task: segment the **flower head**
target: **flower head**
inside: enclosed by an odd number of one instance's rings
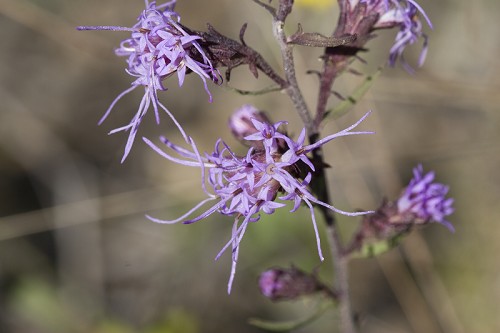
[[[217,82],[219,78],[218,72],[214,68],[203,50],[197,42],[201,37],[191,33],[179,23],[181,17],[173,11],[176,0],[157,6],[155,1],[150,2],[145,0],[146,8],[138,18],[138,22],[131,28],[115,26],[104,26],[78,27],[77,30],[102,30],[125,31],[131,32],[131,36],[121,42],[120,47],[115,50],[116,55],[127,57],[127,67],[126,72],[134,78],[131,87],[117,96],[99,122],[100,125],[107,117],[115,105],[122,97],[138,87],[144,87],[144,94],[136,114],[128,125],[112,130],[110,134],[122,131],[129,131],[129,135],[122,161],[127,157],[134,141],[139,125],[152,104],[157,123],[159,123],[159,108],[163,109],[173,121],[182,133],[186,141],[188,141],[186,134],[172,114],[158,99],[158,92],[167,90],[164,84],[164,80],[177,73],[178,83],[181,87],[187,73],[194,72],[201,78],[211,101],[211,95],[207,86],[207,79]]]
[[[362,31],[370,32],[377,29],[388,29],[397,27],[400,29],[396,36],[395,41],[390,50],[389,59],[389,65],[394,66],[399,59],[404,68],[412,74],[413,70],[405,60],[403,54],[406,47],[417,42],[421,37],[423,40],[423,46],[417,66],[421,66],[425,60],[427,49],[428,37],[423,32],[423,27],[420,16],[424,18],[428,25],[432,28],[432,23],[420,5],[414,0],[349,0],[347,18],[350,22],[346,25],[350,27],[348,33],[363,33]],[[376,18],[371,29],[365,30],[366,22],[376,14]]]
[[[418,165],[413,171],[414,176],[405,190],[397,202],[397,206],[399,214],[413,216],[416,223],[421,224],[431,222],[437,222],[447,227],[450,231],[454,231],[454,226],[444,218],[454,212],[453,203],[453,198],[446,198],[448,191],[448,186],[434,182],[435,175],[433,171],[424,175],[422,166]]]
[[[213,193],[206,192],[208,197],[180,218],[173,220],[161,220],[149,217],[153,221],[160,223],[176,223],[182,221],[187,224],[196,222],[216,212],[235,217],[231,238],[215,258],[218,259],[226,249],[232,248],[232,268],[227,291],[230,291],[235,272],[240,242],[249,224],[260,220],[260,213],[271,214],[277,209],[285,206],[285,201],[292,201],[294,205],[292,212],[297,210],[301,203],[305,203],[309,208],[316,238],[319,257],[323,261],[319,235],[314,212],[313,204],[320,205],[339,213],[351,216],[363,215],[370,212],[346,212],[315,198],[308,188],[315,167],[307,155],[311,151],[334,139],[342,136],[373,133],[352,131],[368,116],[368,113],[353,125],[335,134],[326,137],[310,145],[305,145],[305,130],[303,130],[296,141],[278,130],[282,122],[271,124],[253,118],[252,123],[257,131],[244,138],[248,141],[259,141],[262,149],[251,146],[245,156],[238,156],[220,139],[216,142],[214,151],[203,156],[199,153],[194,142],[190,140],[192,151],[179,147],[165,138],[160,138],[166,146],[178,154],[181,158],[175,157],[165,152],[144,137],[145,142],[161,155],[174,162],[188,166],[200,167],[202,171],[202,184],[205,184],[205,169],[208,169],[207,179]],[[210,208],[193,218],[187,218],[209,201],[217,201]]]
[[[266,297],[273,301],[287,300],[291,300],[320,291],[325,291],[330,295],[335,296],[332,291],[318,280],[315,274],[309,274],[293,266],[289,268],[284,268],[278,267],[269,269],[261,273],[258,282],[261,293]]]
[[[390,50],[389,61],[389,66],[394,66],[399,58],[406,71],[413,72],[412,67],[404,60],[403,52],[407,46],[416,43],[421,37],[423,40],[423,47],[418,60],[418,66],[421,66],[425,60],[427,52],[428,36],[422,32],[423,26],[421,21],[419,15],[423,16],[430,28],[432,28],[432,23],[420,5],[414,0],[380,0],[378,1],[366,1],[370,3],[378,2],[377,7],[380,16],[374,28],[391,28],[397,26],[400,30],[397,34],[393,45]]]
[[[454,211],[452,198],[446,198],[448,191],[448,186],[434,182],[435,173],[431,172],[424,174],[422,166],[419,165],[413,169],[414,176],[408,185],[397,200],[393,201],[384,200],[378,209],[373,213],[364,216],[358,231],[355,234],[350,245],[347,247],[346,254],[360,249],[367,254],[372,255],[378,252],[390,249],[399,243],[400,237],[410,231],[415,225],[423,225],[435,222],[442,224],[454,233],[454,226],[445,218]],[[384,246],[380,246],[380,241],[387,241]],[[374,241],[379,246],[372,247]]]

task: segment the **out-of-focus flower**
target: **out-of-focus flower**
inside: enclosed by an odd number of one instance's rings
[[[152,104],[157,124],[160,120],[159,108],[163,109],[178,127],[187,142],[188,138],[184,131],[172,114],[158,99],[158,91],[165,91],[164,80],[176,73],[178,78],[178,83],[181,87],[187,73],[194,72],[201,78],[211,101],[212,97],[207,86],[207,79],[217,82],[219,78],[218,72],[214,68],[203,50],[197,42],[201,37],[189,33],[180,23],[180,16],[173,11],[176,0],[157,6],[155,1],[150,2],[145,0],[146,8],[138,18],[138,22],[131,28],[115,26],[82,26],[76,29],[81,30],[100,30],[127,31],[131,32],[131,37],[122,41],[119,48],[115,50],[116,55],[127,57],[127,67],[126,72],[135,79],[129,88],[117,96],[99,122],[100,125],[107,117],[118,101],[124,96],[138,87],[143,87],[145,91],[137,112],[128,125],[112,130],[110,134],[122,131],[130,131],[122,160],[122,163],[129,153],[141,122]]]
[[[413,72],[412,68],[404,59],[403,52],[407,46],[416,43],[421,37],[423,40],[423,47],[418,62],[418,66],[422,65],[425,59],[427,53],[428,37],[423,31],[423,27],[420,16],[424,18],[428,25],[432,28],[432,23],[420,5],[415,0],[348,0],[348,8],[349,12],[346,17],[349,22],[346,26],[350,26],[352,31],[345,31],[351,33],[359,33],[356,29],[363,27],[365,18],[375,15],[378,16],[370,30],[383,29],[398,27],[400,30],[396,36],[395,41],[390,50],[389,59],[389,65],[394,66],[399,58],[406,71]]]
[[[435,175],[432,171],[424,175],[422,165],[418,165],[413,171],[414,177],[397,202],[397,206],[399,214],[405,216],[409,215],[413,217],[415,224],[424,224],[430,222],[437,222],[443,225],[453,232],[454,228],[452,224],[444,218],[454,212],[453,203],[453,198],[446,198],[449,189],[446,185],[434,182]]]
[[[454,200],[445,196],[448,194],[448,186],[433,181],[436,175],[432,171],[424,175],[422,166],[419,165],[413,169],[414,176],[399,198],[394,201],[384,201],[376,211],[363,217],[363,221],[359,229],[348,248],[346,252],[352,252],[360,249],[364,246],[370,246],[371,243],[386,240],[393,243],[384,248],[388,249],[396,245],[400,236],[408,232],[416,225],[423,225],[431,223],[440,223],[453,233],[455,229],[452,224],[445,218],[454,212],[453,204]]]
[[[270,269],[261,273],[258,283],[261,293],[266,297],[273,301],[292,300],[320,291],[324,291],[335,298],[335,294],[331,290],[318,280],[315,274],[309,274],[293,266],[290,268],[282,268],[278,267]]]
[[[421,20],[419,18],[419,13],[424,17],[428,25],[432,28],[432,23],[421,7],[416,2],[411,0],[407,0],[405,5],[398,4],[391,10],[381,16],[377,25],[382,26],[386,24],[394,24],[399,26],[400,30],[396,36],[394,44],[391,48],[389,58],[389,65],[394,66],[399,58],[406,71],[413,72],[412,68],[405,60],[403,54],[406,47],[415,43],[421,38],[423,39],[423,47],[418,60],[418,66],[422,66],[426,58],[428,43],[428,36],[422,32],[423,28]]]
[[[378,5],[380,11],[380,15],[379,19],[375,25],[375,28],[384,28],[397,26],[401,29],[396,36],[395,41],[390,50],[389,59],[389,65],[394,66],[399,58],[406,71],[413,72],[412,67],[404,60],[403,52],[407,46],[416,43],[421,37],[423,40],[423,47],[418,60],[418,67],[424,63],[427,52],[428,36],[422,32],[423,26],[418,14],[423,16],[430,28],[432,28],[432,24],[429,18],[426,14],[423,9],[416,1],[410,0],[384,0],[382,5]],[[381,7],[385,7],[383,10]]]
[[[153,221],[168,224],[180,222],[187,224],[196,222],[216,212],[234,217],[232,237],[215,258],[218,259],[228,248],[232,248],[232,267],[227,291],[230,292],[236,268],[240,243],[249,224],[260,220],[260,211],[271,215],[276,209],[284,206],[286,201],[294,201],[292,212],[297,210],[302,202],[309,207],[317,243],[319,257],[323,261],[319,235],[314,212],[313,204],[319,205],[345,215],[354,216],[366,214],[371,212],[346,212],[315,198],[308,188],[315,168],[307,154],[313,150],[338,137],[361,134],[369,134],[373,132],[359,131],[352,131],[370,114],[368,113],[355,124],[337,133],[326,137],[309,146],[304,144],[306,133],[304,128],[296,141],[279,131],[279,127],[286,122],[272,124],[252,118],[251,121],[257,132],[244,137],[249,142],[260,142],[261,149],[257,149],[255,145],[251,146],[245,156],[238,156],[220,139],[216,142],[214,152],[203,156],[198,151],[194,142],[190,140],[192,151],[179,147],[162,136],[161,141],[169,148],[178,154],[180,158],[170,155],[145,138],[145,142],[161,155],[174,162],[187,166],[200,167],[202,172],[202,183],[204,187],[206,177],[211,186],[213,194],[204,189],[208,197],[182,216],[174,220],[162,220],[147,216]],[[194,218],[187,218],[211,200],[217,202],[212,206]],[[204,176],[207,168],[208,176]]]

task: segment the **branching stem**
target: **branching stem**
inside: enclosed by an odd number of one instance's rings
[[[296,76],[293,54],[293,45],[287,43],[287,38],[284,29],[284,22],[274,17],[273,22],[273,29],[274,35],[279,45],[281,51],[285,76],[289,86],[285,89],[306,128],[309,133],[315,133],[313,121],[308,108],[298,84]]]

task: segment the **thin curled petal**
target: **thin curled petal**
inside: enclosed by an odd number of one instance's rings
[[[233,241],[233,255],[231,259],[231,264],[230,277],[229,277],[227,290],[228,294],[230,294],[236,271],[237,262],[239,254],[239,248],[235,243],[235,241]],[[236,233],[237,229],[237,224],[238,220],[235,220],[233,224],[232,234],[234,235]]]
[[[215,199],[210,197],[205,199],[200,202],[187,212],[183,215],[176,219],[172,220],[165,220],[156,218],[149,215],[145,215],[148,219],[156,223],[163,224],[175,224],[185,220],[196,211],[203,206],[208,202],[209,202]]]
[[[311,145],[305,146],[303,149],[307,152],[311,151],[319,147],[336,138],[343,136],[363,134],[372,134],[376,133],[371,131],[355,132],[350,132],[351,130],[355,128],[360,124],[370,115],[372,111],[370,110],[361,118],[355,123],[347,128],[343,130],[332,135],[330,135],[318,141]]]
[[[98,122],[98,125],[101,125],[104,121],[109,115],[117,102],[124,96],[134,90],[138,86],[131,86],[131,87],[127,89],[118,95],[113,101],[104,114]]]
[[[148,145],[161,156],[173,162],[187,166],[197,167],[201,166],[199,162],[195,162],[186,160],[182,160],[169,155],[153,143],[148,139],[144,137],[143,136],[143,141]]]
[[[318,252],[319,257],[321,261],[324,261],[324,257],[322,253],[321,244],[321,242],[317,225],[315,217],[314,209],[310,201],[305,198],[304,200],[308,206],[310,210],[311,216],[312,221],[316,239]]]

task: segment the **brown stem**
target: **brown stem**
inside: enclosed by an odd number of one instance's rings
[[[329,245],[330,247],[334,271],[334,288],[337,298],[339,309],[340,324],[341,328],[340,332],[345,333],[355,333],[356,331],[351,310],[348,275],[348,257],[344,256],[344,251],[334,214],[330,209],[322,206],[318,206],[324,218],[327,225]],[[318,166],[313,182],[311,186],[318,199],[324,202],[330,202],[330,196],[326,184],[328,184],[325,169],[320,166],[324,165],[321,147],[313,151],[313,163]],[[318,139],[317,135],[310,136],[310,141],[314,142]]]
[[[352,10],[347,1],[339,1],[341,11],[336,28],[332,35],[335,37],[341,37],[347,35],[357,35],[356,40],[351,44],[338,47],[327,47],[323,56],[324,63],[322,72],[320,75],[320,86],[317,107],[314,122],[314,128],[318,129],[325,115],[328,101],[331,95],[332,87],[336,78],[349,66],[353,58],[360,51],[364,51],[363,47],[371,37],[373,26],[378,19],[378,14],[366,14],[366,4],[359,4]]]

